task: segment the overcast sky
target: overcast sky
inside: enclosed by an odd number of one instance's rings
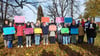
[[[25,6],[24,6],[23,10],[22,10],[24,15],[22,15],[26,17],[26,23],[28,21],[36,23],[34,22],[36,22],[37,14],[37,9],[31,5],[27,4],[27,6],[31,7],[29,8]],[[81,10],[80,14],[83,14],[84,12],[85,7],[84,4],[85,1],[83,0],[79,0],[81,4],[80,5],[80,12]],[[42,6],[44,14],[48,13],[47,12],[47,9],[43,6],[45,6],[51,2],[49,1],[45,3],[43,3],[41,4],[41,3],[36,6],[38,7],[40,5]],[[34,0],[37,1],[46,1],[44,0]],[[29,2],[35,1],[33,0],[29,0]],[[31,11],[31,9],[32,9],[32,10]],[[46,16],[46,15],[45,14],[45,16]]]

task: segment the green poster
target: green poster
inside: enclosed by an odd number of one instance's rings
[[[61,31],[62,34],[68,33],[67,34],[69,33],[69,28],[62,28]]]

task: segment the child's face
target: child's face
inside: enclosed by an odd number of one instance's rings
[[[5,21],[5,24],[8,24],[8,21]]]
[[[12,23],[8,24],[11,26],[12,26]]]
[[[31,25],[29,23],[26,25]]]
[[[22,24],[18,25],[18,26],[22,26],[20,25]]]

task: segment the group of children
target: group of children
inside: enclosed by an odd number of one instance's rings
[[[18,24],[12,24],[12,23],[11,21],[8,25],[8,21],[6,19],[3,26],[3,28],[6,27],[15,27],[16,31],[16,35],[18,38],[18,49],[19,47],[23,48],[23,44],[24,30],[26,28],[34,28],[32,29],[37,28],[41,28],[42,30],[42,34],[34,34],[36,33],[31,34],[27,34],[25,35],[26,39],[26,47],[31,47],[32,43],[35,43],[35,45],[40,45],[41,40],[43,37],[43,45],[48,45],[49,41],[51,43],[49,44],[54,44],[56,41],[56,39],[59,44],[67,45],[71,43],[75,44],[77,43],[76,38],[78,36],[78,43],[83,43],[84,37],[85,32],[87,36],[87,40],[88,44],[92,44],[94,43],[94,39],[96,36],[96,25],[92,19],[91,22],[88,18],[87,22],[84,22],[83,19],[81,23],[80,20],[77,25],[74,19],[72,22],[73,23],[65,23],[59,24],[61,23],[57,24],[52,21],[50,22],[52,23],[45,23],[45,22],[41,24],[39,21],[35,24],[33,22],[29,23],[31,22],[27,22],[27,24],[23,24],[25,25],[21,24],[16,25]],[[5,47],[9,46],[8,47],[8,48],[12,48],[13,44],[14,36],[15,36],[14,34],[8,35],[4,35],[4,34],[3,32],[4,42]],[[73,34],[70,34],[70,29],[73,28],[78,28],[79,34],[77,35]],[[55,24],[57,26],[57,30],[55,31],[49,31],[49,26],[53,24]],[[69,33],[67,34],[62,34],[61,31],[62,28],[69,28]]]

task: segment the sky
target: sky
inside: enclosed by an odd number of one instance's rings
[[[25,16],[25,20],[27,23],[27,21],[36,23],[37,13],[37,9],[31,5],[29,4],[25,4],[30,7],[31,8],[29,8],[25,6],[23,7],[22,11],[23,15],[21,16]],[[84,4],[85,1],[83,0],[79,0],[80,2],[80,14],[83,14],[84,12],[85,7]],[[49,1],[45,3],[43,3],[41,4],[41,3],[37,5],[37,8],[40,4],[42,6],[43,10],[43,13],[46,14],[47,14],[47,9],[43,6],[47,6],[45,5],[50,4],[50,1]],[[46,1],[44,0],[34,0],[37,1]],[[29,2],[35,1],[33,0],[29,0]],[[46,16],[46,15],[45,14],[45,16]],[[77,17],[78,17],[78,16],[77,15]]]

